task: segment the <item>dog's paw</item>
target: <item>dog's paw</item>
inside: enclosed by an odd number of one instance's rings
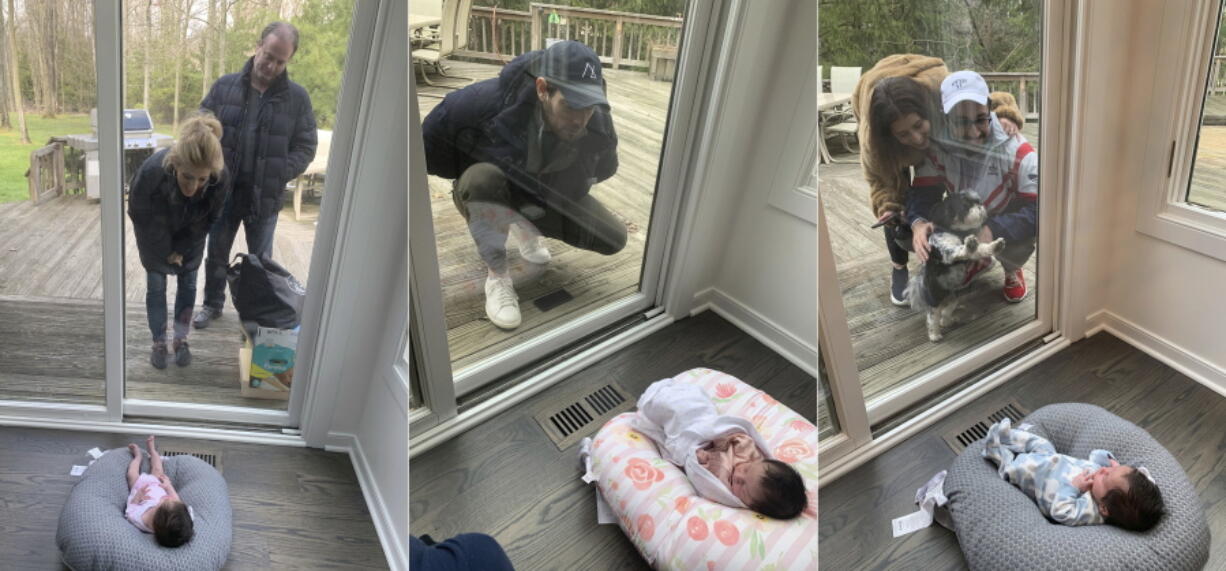
[[[943,335],[939,333],[929,333],[928,336],[929,340],[934,343],[939,342],[943,339]]]
[[[991,249],[993,254],[999,253],[1001,251],[1005,248],[1005,240],[1002,236],[1002,238],[998,238],[990,243],[989,246]]]
[[[973,251],[978,249],[979,243],[977,236],[972,234],[965,237],[964,242],[965,246],[968,251]]]

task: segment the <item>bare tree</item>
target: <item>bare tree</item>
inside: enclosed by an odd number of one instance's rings
[[[153,0],[146,0],[145,11],[145,32],[143,35],[143,84],[142,107],[147,110],[149,109],[149,96],[151,65],[151,39],[153,35],[152,10]]]
[[[176,133],[179,120],[183,60],[187,55],[187,43],[188,25],[190,21],[190,11],[194,0],[183,0],[179,7],[179,11],[181,25],[177,26],[175,69],[173,108],[173,128]]]
[[[10,104],[17,114],[18,118],[22,145],[31,143],[25,119],[18,71],[17,67],[18,56],[15,39],[16,29],[16,13],[14,7],[14,0],[8,0],[8,14],[6,41],[7,49],[5,50],[6,62],[9,74],[9,92]]]

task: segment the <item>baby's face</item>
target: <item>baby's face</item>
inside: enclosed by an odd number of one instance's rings
[[[1110,491],[1118,489],[1125,492],[1129,489],[1128,476],[1134,471],[1133,467],[1112,462],[1113,466],[1101,468],[1091,475],[1091,493],[1095,500],[1101,501]]]
[[[759,493],[766,466],[765,462],[759,461],[749,461],[736,464],[731,472],[730,485],[732,493],[746,505],[750,505],[755,498],[759,497]]]

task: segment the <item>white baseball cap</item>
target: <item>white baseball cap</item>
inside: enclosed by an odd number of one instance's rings
[[[941,82],[941,93],[944,112],[949,113],[955,105],[963,101],[970,100],[982,105],[988,105],[989,91],[986,81],[978,73],[968,70],[962,70],[950,74]]]

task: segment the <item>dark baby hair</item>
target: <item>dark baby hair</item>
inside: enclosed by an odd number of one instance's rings
[[[1134,531],[1143,532],[1153,527],[1165,515],[1165,506],[1159,488],[1135,467],[1127,477],[1129,487],[1127,492],[1116,490],[1109,491],[1102,500],[1108,514],[1105,518],[1106,523]]]
[[[808,501],[803,480],[797,471],[782,461],[772,459],[764,461],[766,465],[759,492],[760,496],[756,498],[749,507],[755,511],[775,519],[785,520],[797,517],[806,508]]]
[[[881,150],[896,153],[902,151],[902,144],[897,141],[891,130],[892,124],[900,118],[913,113],[926,120],[932,121],[936,115],[934,96],[928,89],[918,82],[908,77],[890,77],[882,79],[875,84],[870,102],[868,116],[872,128],[869,134],[872,145]]]
[[[190,541],[194,534],[194,525],[190,513],[186,504],[180,501],[168,506],[164,505],[158,509],[153,518],[153,526],[157,542],[164,547],[178,547]]]

